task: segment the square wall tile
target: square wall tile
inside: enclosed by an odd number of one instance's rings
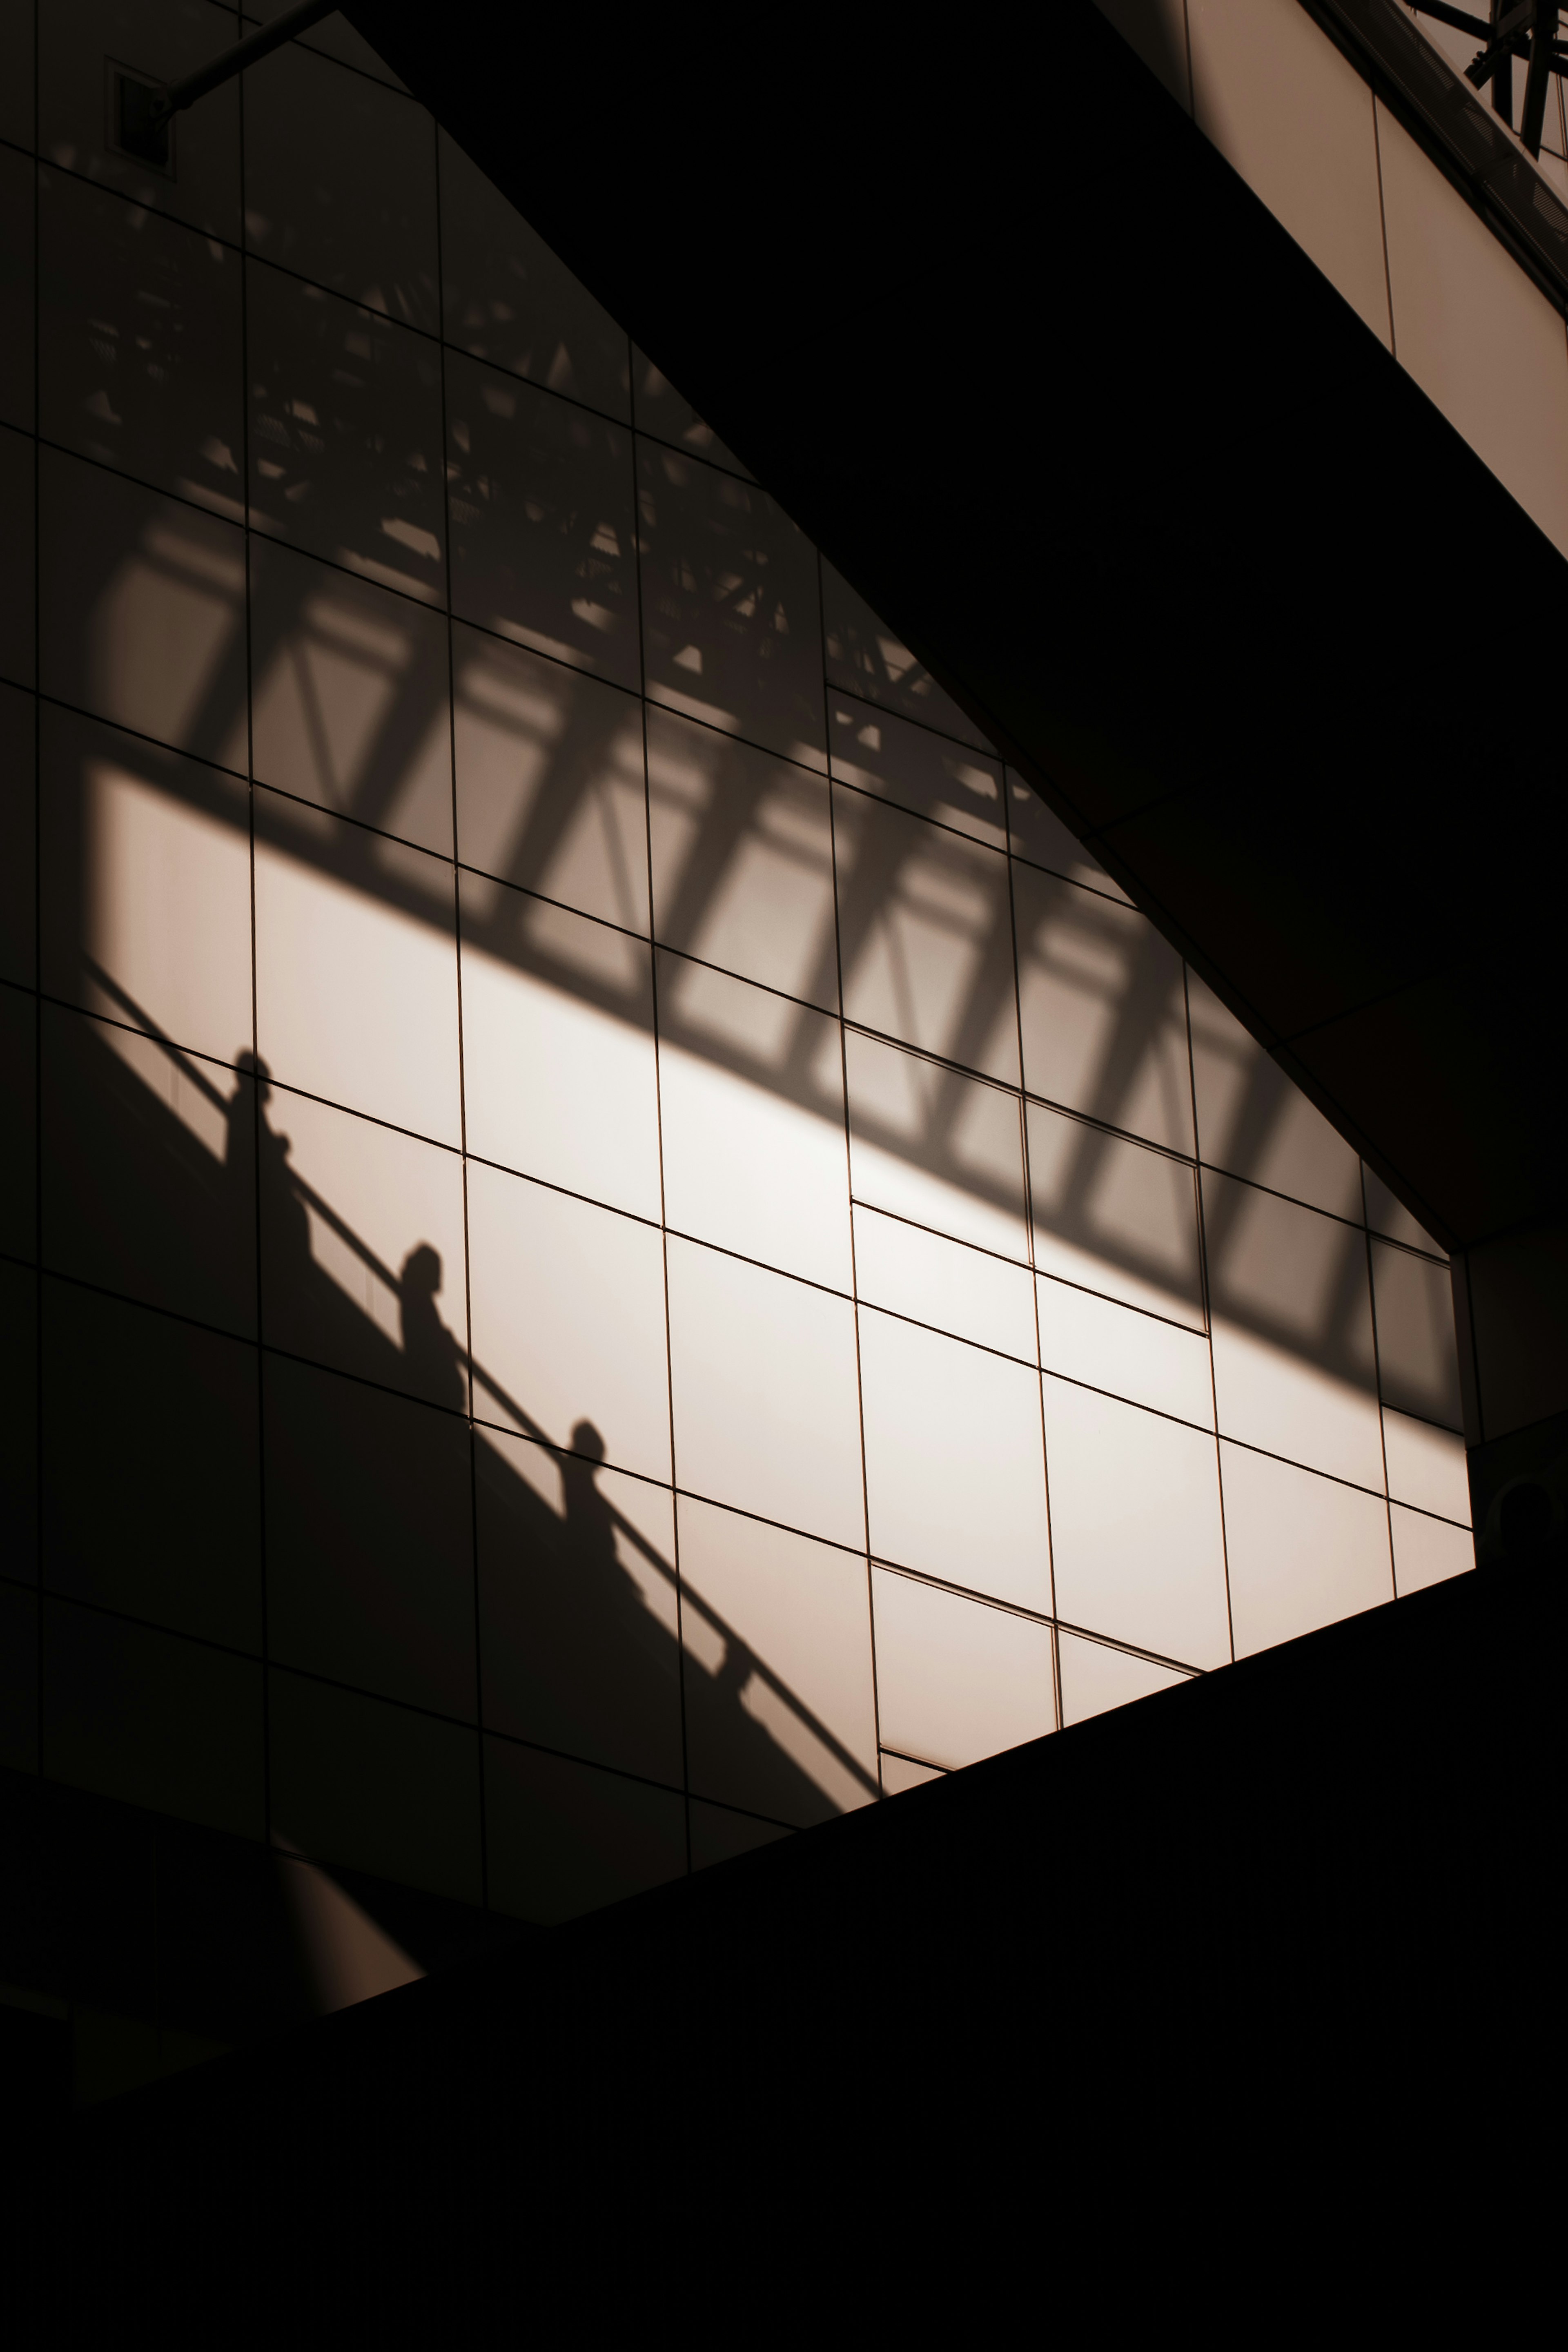
[[[1466,1448],[1461,1435],[1385,1407],[1382,1413],[1388,1495],[1393,1499],[1469,1528],[1471,1515]]]
[[[680,1793],[489,1737],[484,1746],[489,1904],[504,1915],[552,1925],[599,1908],[686,1874],[685,1806]]]
[[[467,1171],[476,1414],[666,1484],[670,1483],[669,1401],[662,1237],[656,1228],[476,1162]]]
[[[1196,1178],[1191,1164],[1031,1103],[1025,1106],[1035,1264],[1044,1273],[1198,1330],[1205,1327]]]
[[[1007,770],[1007,796],[1009,845],[1014,856],[1098,893],[1129,904],[1126,894],[1038,794],[1014,770]]]
[[[444,131],[438,131],[444,313],[445,339],[463,352],[571,398],[622,423],[630,423],[629,347],[625,334],[479,169]]]
[[[864,1558],[684,1496],[679,1503],[686,1736],[690,1786],[710,1799],[802,1826],[868,1802],[878,1794],[870,1595]]]
[[[313,1859],[339,1864],[472,1905],[483,1900],[479,1748],[474,1730],[276,1668],[268,1675],[272,1830],[277,1840]]]
[[[34,688],[37,637],[35,562],[36,484],[35,443],[24,435],[0,427],[0,676],[30,691]]]
[[[240,233],[240,104],[237,80],[221,87],[179,119],[174,128],[175,178],[111,151],[104,60],[112,58],[163,83],[175,82],[222,54],[237,38],[234,12],[202,0],[76,0],[71,7],[46,6],[38,10],[38,140],[41,157],[117,192],[130,200],[237,245]]]
[[[1020,1114],[1019,1097],[905,1051],[852,1032],[845,1035],[852,1189],[856,1199],[975,1245],[1027,1263],[1029,1255]]]
[[[988,755],[991,749],[984,735],[931,676],[926,668],[831,564],[821,562],[823,638],[827,676],[831,685],[922,724]]]
[[[1025,1087],[1033,1095],[1189,1157],[1194,1150],[1186,1014],[1181,961],[1137,911],[1014,860],[1012,868]]]
[[[461,1142],[455,923],[453,869],[414,849],[382,842],[339,819],[321,814],[308,835],[288,844],[276,837],[289,819],[288,805],[257,788],[255,872],[257,1049],[277,1080],[446,1144]]]
[[[239,780],[128,734],[45,705],[41,713],[40,818],[41,974],[46,991],[218,1061],[232,1061],[249,1049],[252,1035],[250,812],[248,789]]]
[[[1012,944],[1007,912],[1007,861],[1001,854],[865,795],[835,784],[833,796],[843,1003],[849,1021],[1014,1087],[1019,1083],[1019,1050]]]
[[[1207,1336],[1146,1313],[1142,1313],[1066,1283],[1041,1277],[1039,1281],[1040,1351],[1042,1367],[1051,1372],[1209,1430],[1214,1426],[1212,1372]]]
[[[1396,1503],[1391,1506],[1396,1588],[1401,1597],[1432,1584],[1469,1571],[1476,1566],[1475,1543],[1468,1528],[1460,1528]]]
[[[445,593],[439,353],[434,343],[382,316],[252,259],[246,271],[251,456],[250,519],[254,528],[405,593],[439,604]]]
[[[500,1432],[480,1431],[476,1440],[483,1708],[486,1728],[678,1787],[683,1778],[682,1711],[674,1502],[670,1490],[604,1466],[585,1431],[581,1453],[563,1453]]]
[[[34,380],[35,338],[34,287],[35,168],[32,159],[8,148],[0,151],[0,421],[29,433],[35,423]],[[0,62],[0,82],[5,80],[5,66]]]
[[[866,1207],[858,1205],[854,1213],[856,1294],[862,1301],[1032,1364],[1037,1357],[1033,1286],[1027,1269]]]
[[[32,988],[37,982],[37,885],[36,767],[37,702],[31,694],[0,684],[0,980]]]
[[[37,1255],[37,1001],[32,994],[0,985],[0,1106],[5,1111],[5,1140],[0,1149],[0,1251],[30,1261]]]
[[[653,1017],[653,961],[648,945],[587,918],[464,872],[459,878],[463,910],[463,1038],[468,1149],[485,1159],[655,1222],[660,1215],[659,1101]]]
[[[0,1263],[0,1528],[4,1528],[5,1575],[10,1580],[31,1582],[37,1580],[38,1565],[39,1464],[38,1430],[38,1276],[33,1268]]]
[[[1395,1598],[1387,1511],[1383,1498],[1223,1442],[1221,1460],[1232,1619],[1237,1656],[1248,1655]]]
[[[1371,1245],[1380,1386],[1385,1403],[1458,1430],[1463,1424],[1450,1274],[1448,1267],[1375,1238]]]
[[[685,1029],[678,1013],[686,976],[700,976],[703,1010],[729,1035],[767,1031],[779,1000],[745,983],[662,952],[658,959],[660,1108],[666,1222],[673,1229],[847,1294],[852,1289],[848,1166],[841,1100],[808,1105],[790,1099],[791,1089],[736,1071],[711,1047],[674,1042]],[[792,1042],[797,1060],[820,1063],[824,1078],[837,1065],[838,1028],[831,1016],[790,1006]]]
[[[42,1013],[42,1224],[44,1262],[57,1271],[239,1336],[255,1337],[256,1242],[253,1078],[172,1053],[138,1033],[47,1004]]]
[[[1049,1734],[1058,1727],[1051,1627],[876,1568],[873,1572],[880,1725],[883,1741],[944,1769],[956,1769]]]
[[[653,442],[639,445],[638,471],[646,690],[651,700],[813,768],[822,769],[826,759],[816,555],[809,541],[762,489]]]
[[[231,248],[124,198],[46,167],[38,183],[40,270],[38,392],[41,428],[48,439],[157,487],[242,521],[244,408],[240,259]]]
[[[656,935],[661,941],[735,973],[833,1012],[839,1003],[831,810],[827,784],[816,775],[721,732],[650,705],[647,713],[649,811]]]
[[[1214,1439],[1177,1423],[1046,1375],[1044,1397],[1056,1610],[1065,1622],[1199,1668],[1226,1664],[1230,1655],[1218,1476]]]
[[[435,152],[432,119],[408,97],[291,43],[244,78],[246,231],[250,249],[298,275],[377,311],[434,333],[439,328]]]
[[[243,1837],[260,1838],[264,1821],[263,1670],[258,1663],[61,1600],[46,1598],[42,1612],[42,1769],[53,1780]]]
[[[1382,1493],[1384,1477],[1364,1235],[1355,1228],[1205,1170],[1202,1176],[1218,1426],[1226,1435]]]
[[[836,780],[887,799],[910,811],[998,848],[1007,848],[1008,833],[1001,762],[851,697],[835,692],[829,697],[829,747],[831,772]]]
[[[1191,1678],[1139,1656],[1061,1632],[1058,1638],[1063,1725],[1073,1724],[1131,1703]]]
[[[1188,985],[1199,1156],[1209,1164],[1335,1215],[1360,1222],[1363,1213],[1359,1157],[1197,976],[1189,971]]]
[[[41,461],[39,614],[41,684],[47,694],[172,747],[244,772],[246,681],[244,539],[237,528],[73,457],[45,448]]]
[[[449,352],[446,362],[449,502],[453,534],[453,609],[459,616],[513,641],[635,690],[640,680],[631,436],[617,424],[507,374]]]
[[[463,1167],[458,1154],[309,1097],[268,1087],[263,1101],[260,1148],[261,1295],[264,1336],[270,1345],[459,1412],[466,1409],[466,1287]]]
[[[863,1307],[858,1315],[871,1550],[884,1559],[1044,1613],[1051,1610],[1051,1558],[1038,1377],[1030,1369]]]
[[[357,1381],[268,1354],[264,1368],[268,1654],[274,1662],[466,1721],[476,1717],[475,1582],[469,1432],[460,1419]]]
[[[253,538],[250,550],[253,701],[252,772],[257,781],[449,858],[454,846],[447,631],[443,617],[402,595],[267,541]]]
[[[455,720],[458,855],[464,864],[633,932],[648,932],[648,860],[642,704],[622,691],[508,642],[457,624],[453,630],[455,678]]]
[[[864,1541],[853,1311],[849,1300],[674,1237],[668,1244],[671,1364],[677,1483],[681,1488],[839,1543],[859,1548]]]
[[[256,1349],[192,1325],[50,1279],[43,1299],[44,1582],[55,1592],[189,1635],[257,1654],[262,1641],[260,1426]]]

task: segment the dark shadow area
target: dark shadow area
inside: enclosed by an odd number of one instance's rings
[[[446,1949],[424,1918],[473,1919],[468,1936],[511,1931],[470,1899],[443,1907],[444,1850],[472,1837],[478,1784],[461,1776],[406,1823],[396,1817],[419,1751],[397,1747],[405,1725],[472,1743],[478,1713],[471,1455],[477,1444],[482,1643],[487,1727],[549,1751],[591,1790],[617,1772],[664,1786],[681,1806],[683,1670],[674,1562],[599,1486],[604,1441],[586,1420],[573,1430],[574,1453],[476,1433],[465,1415],[467,1357],[441,1313],[442,1263],[427,1243],[386,1267],[294,1172],[265,1063],[246,1054],[231,1075],[104,1022],[59,1010],[58,1080],[46,1114],[46,1153],[78,1217],[46,1228],[45,1594],[77,1612],[45,1625],[44,1782],[22,1783],[99,1822],[131,1815],[58,1780],[144,1794],[144,1841],[167,1834],[179,1863],[131,1856],[109,1832],[88,1852],[42,1834],[37,1856],[116,1931],[102,1930],[89,1999],[100,2053],[83,2062],[95,2082],[122,2089],[162,2067],[156,2033],[193,2059],[307,2012],[298,1957],[282,1957],[287,1904],[263,1933],[255,1906],[278,1908],[267,1848],[164,1815],[244,1813],[245,1741],[260,1759],[260,1695],[235,1654],[259,1650],[264,1525],[270,1658],[293,1688],[320,1690],[307,1769],[297,1708],[274,1715],[273,1832],[330,1864],[330,1877],[413,1962],[434,1967]],[[743,1705],[756,1675],[844,1762],[835,1741],[701,1601],[687,1598],[723,1648],[716,1674],[685,1656],[685,1701],[781,1822],[806,1824],[836,1809]],[[354,1378],[263,1349],[258,1456],[254,1330],[258,1194],[265,1258],[304,1296],[327,1353],[360,1366]],[[357,1249],[398,1301],[398,1337],[373,1321],[311,1254],[311,1216]],[[0,1978],[47,1999],[78,2000],[45,1920],[39,1949],[0,1958]],[[215,1784],[206,1717],[220,1685],[247,1693],[225,1732],[240,1745]],[[392,1742],[389,1787],[366,1782],[358,1709],[376,1713],[372,1738]],[[323,1775],[350,1788],[338,1808],[291,1813],[289,1790]],[[632,1856],[597,1897],[636,1891],[649,1868]],[[104,1381],[127,1392],[125,1409],[99,1434]],[[352,1874],[355,1847],[388,1855],[392,1872]],[[14,1919],[24,1937],[32,1897],[24,1871]],[[78,1701],[91,1715],[90,1742],[72,1727]],[[118,1679],[138,1676],[156,1720]],[[94,1287],[78,1272],[84,1232]],[[387,1890],[403,1879],[407,1917]]]
[[[0,1847],[8,1897],[0,1924],[0,2042],[11,2061],[6,2076],[11,2127],[50,2119],[219,2053],[288,2031],[341,2004],[342,1986],[303,1934],[285,1874],[297,1867],[262,1845],[29,1775],[0,1771]],[[356,1871],[319,1872],[345,1915],[404,1954],[403,1977],[434,1970],[529,1935],[528,1927]]]
[[[1542,1864],[1561,1766],[1562,1578],[1511,1572],[1461,1579],[919,1789],[900,1799],[396,1994],[265,2054],[233,2059],[81,2120],[58,2223],[79,2311],[205,2309],[240,2276],[284,2326],[308,2273],[318,2323],[508,2326],[522,2250],[537,2307],[641,2309],[668,2220],[649,2185],[673,2172],[713,2237],[712,2276],[756,2277],[755,2215],[839,2164],[858,2170],[858,2121],[870,2113],[894,2148],[963,2146],[937,2250],[899,2162],[858,2182],[859,2210],[911,2264],[907,2280],[875,2275],[883,2300],[947,2279],[973,2312],[977,2254],[1025,2287],[1038,2275],[1030,2248],[988,2247],[998,2214],[1050,2209],[1109,2261],[1134,2210],[1150,2243],[1190,2244],[1221,2190],[1239,2224],[1274,2248],[1289,2197],[1291,2242],[1333,2268],[1333,2219],[1399,2195],[1445,2236],[1474,2202],[1473,2160],[1511,2184],[1506,2221],[1549,2246],[1548,2186],[1538,2171],[1542,2031],[1555,1999],[1556,1883]],[[846,2253],[832,2232],[791,2252],[789,2278],[823,2301],[842,2289]],[[589,2286],[609,2203],[617,2213],[615,2278]],[[1018,2119],[1065,2113],[1072,2132],[1020,2148]],[[256,2233],[291,2246],[292,2265],[254,2268]],[[1415,2293],[1405,2231],[1392,2259],[1401,2302]],[[1191,2163],[1194,2112],[1208,2118],[1213,2151]],[[1344,2264],[1364,2281],[1370,2254],[1356,2231]],[[738,2082],[756,2127],[737,2148]]]

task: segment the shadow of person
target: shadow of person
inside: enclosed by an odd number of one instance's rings
[[[428,1243],[420,1243],[409,1253],[401,1270],[399,1284],[400,1319],[403,1353],[418,1392],[434,1402],[460,1412],[465,1402],[457,1340],[441,1318],[434,1301],[442,1286],[443,1270],[440,1254]]]
[[[604,1439],[592,1423],[584,1419],[573,1426],[570,1440],[573,1453],[559,1457],[564,1514],[575,1559],[580,1571],[607,1573],[617,1580],[624,1575],[617,1552],[612,1508],[594,1483],[605,1459]]]
[[[290,1137],[274,1131],[266,1114],[272,1092],[270,1069],[265,1060],[246,1048],[235,1055],[236,1086],[225,1107],[226,1129],[225,1168],[229,1182],[248,1192],[254,1174],[258,1214],[267,1254],[286,1263],[308,1261],[310,1251],[308,1220],[288,1164]]]

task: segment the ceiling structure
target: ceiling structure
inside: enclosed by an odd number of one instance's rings
[[[385,59],[1444,1244],[1458,1248],[1556,1216],[1563,1195],[1564,1110],[1554,1072],[1563,1017],[1563,725],[1549,684],[1568,613],[1568,565],[1087,0],[1057,0],[1049,79],[1017,72],[981,26],[925,51],[888,20],[772,18],[738,48],[734,12],[708,11],[618,37],[569,12],[543,21],[495,0],[352,0],[347,13]]]

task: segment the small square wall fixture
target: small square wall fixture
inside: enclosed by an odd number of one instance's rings
[[[106,61],[107,142],[113,151],[154,170],[170,180],[175,179],[174,118],[163,109],[167,86],[110,58]]]

